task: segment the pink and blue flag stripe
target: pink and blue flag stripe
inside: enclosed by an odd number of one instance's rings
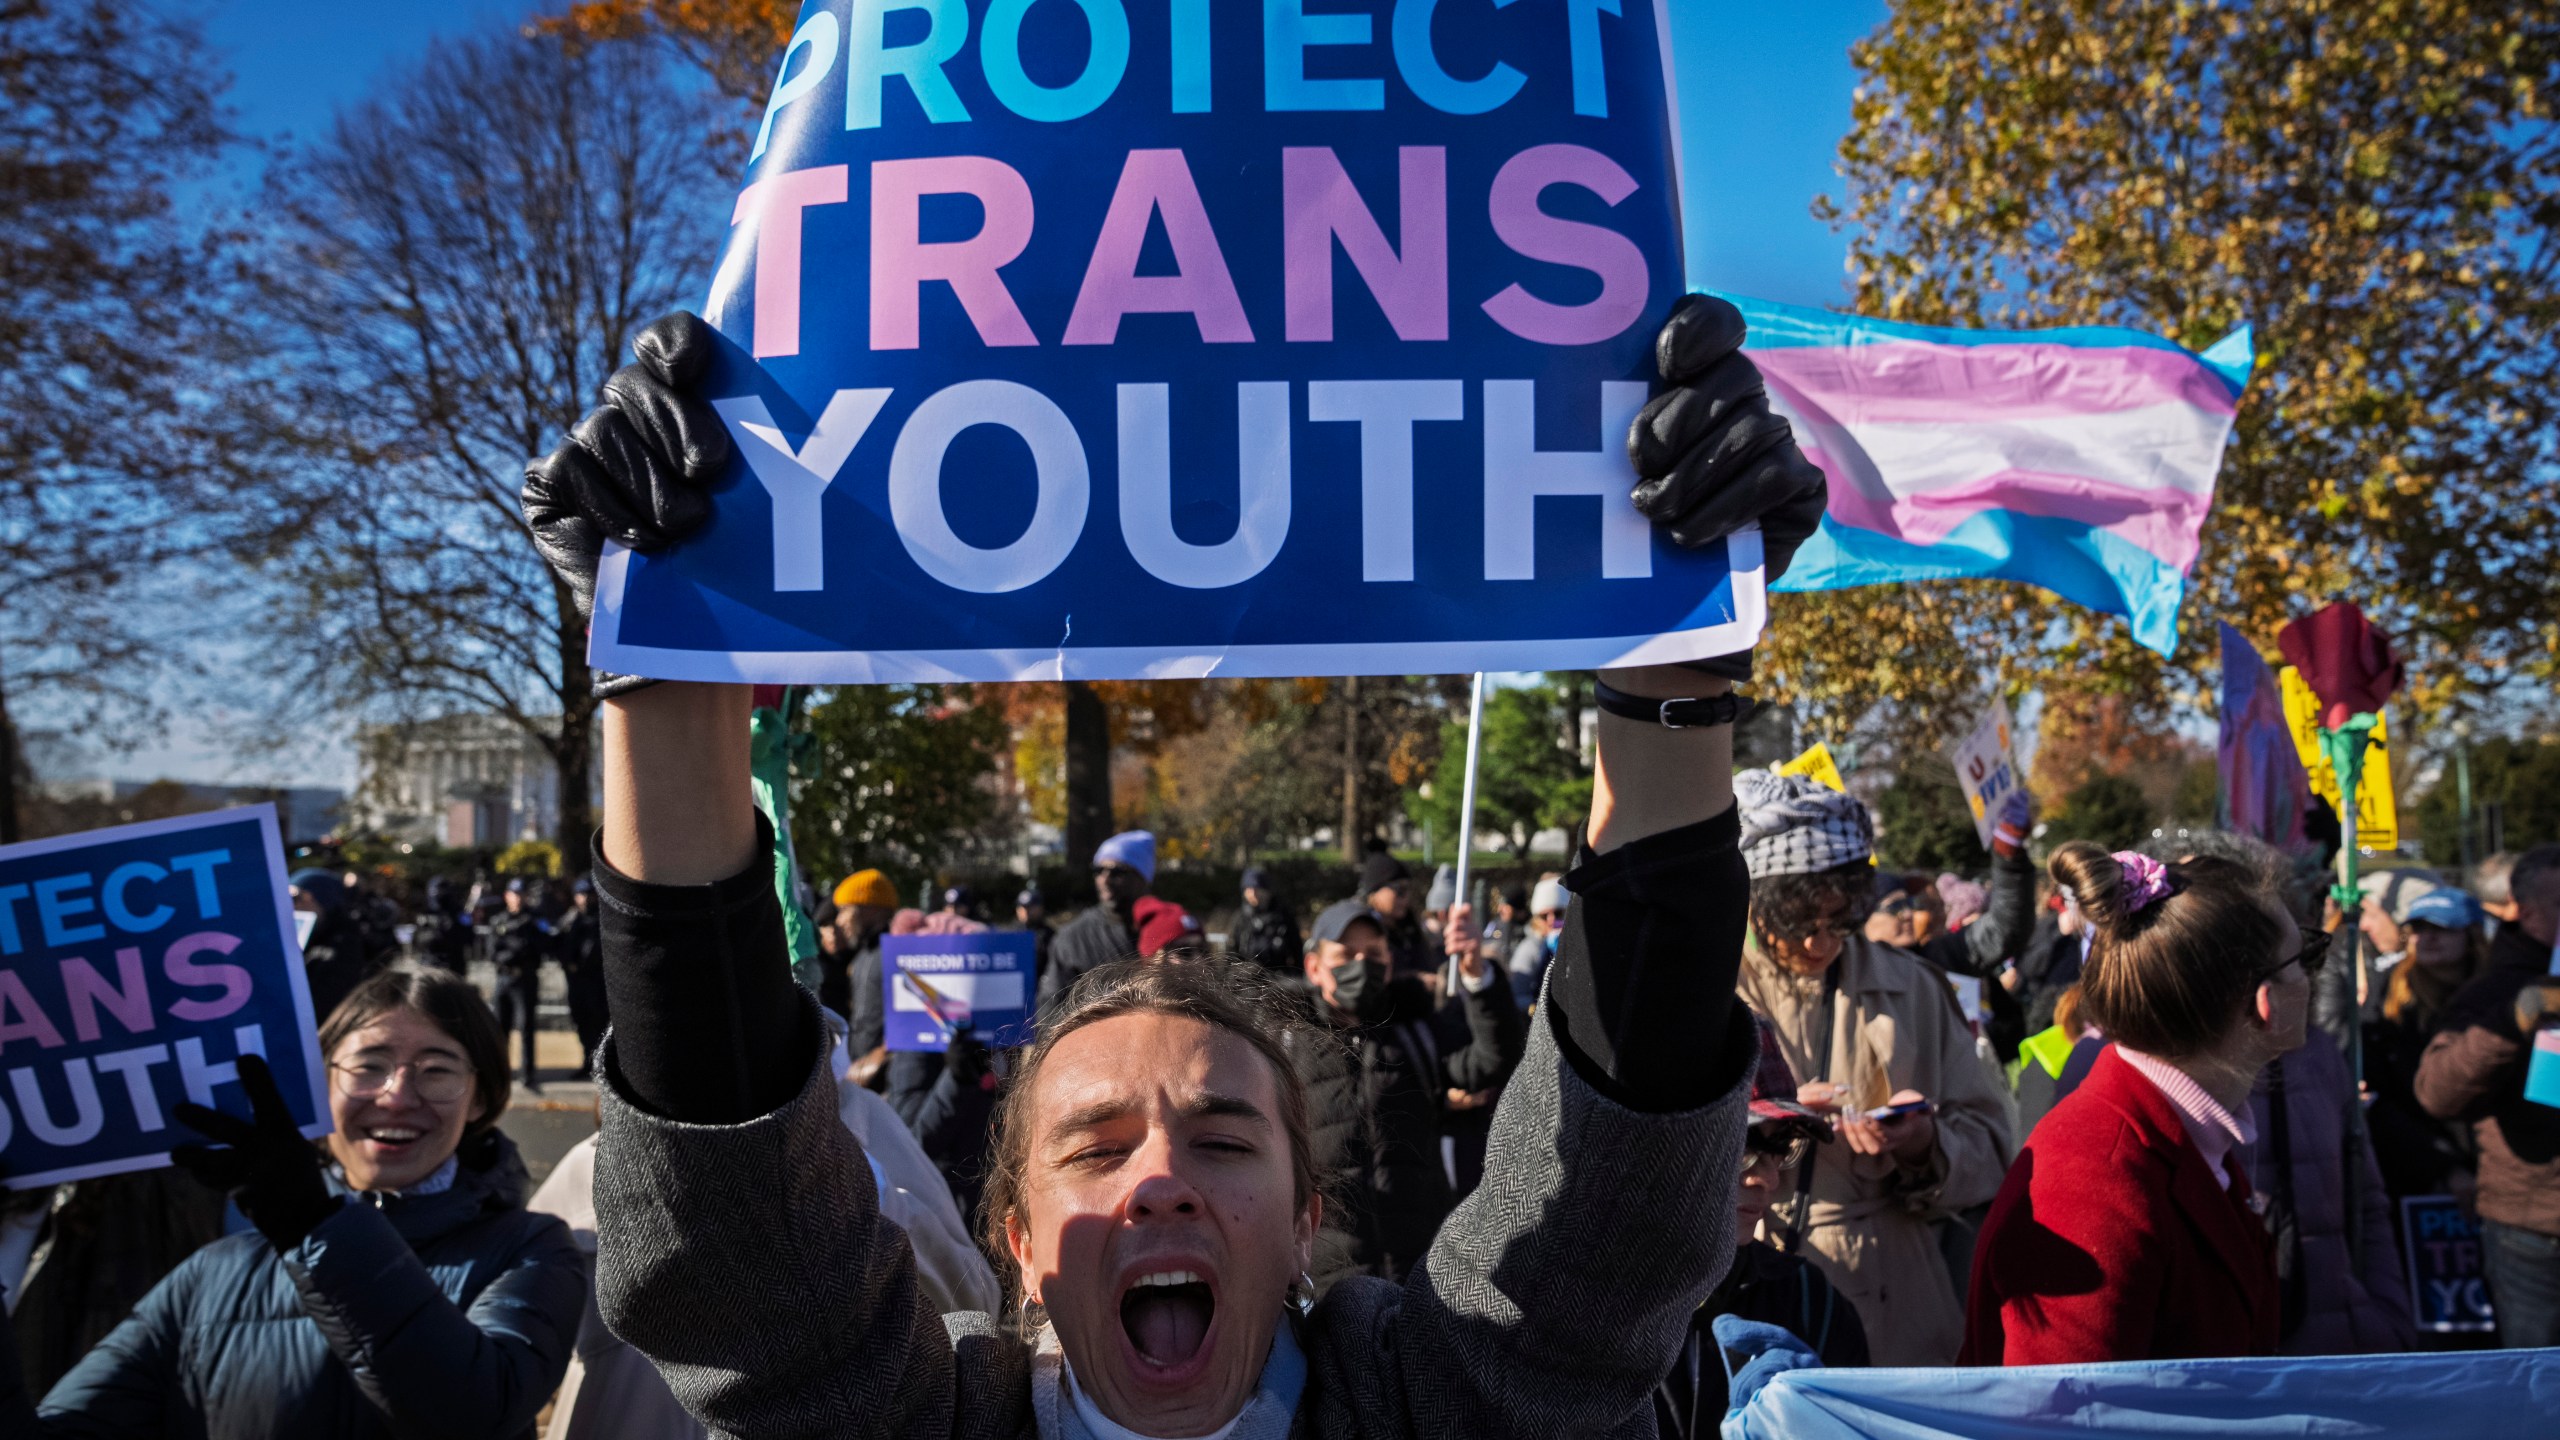
[[[1924,579],[1999,578],[2031,583],[2091,609],[2127,616],[2137,641],[2166,655],[2175,647],[2178,610],[2253,356],[2246,326],[2201,354],[2135,330],[2106,327],[2001,332],[1912,326],[1728,295],[1747,317],[1750,349],[1773,403],[1830,483],[1828,514],[1776,589],[1811,592]]]

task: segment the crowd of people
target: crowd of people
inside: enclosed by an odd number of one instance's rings
[[[1808,779],[1732,766],[1733,681],[1749,658],[1599,673],[1592,808],[1567,868],[1473,897],[1372,847],[1345,895],[1289,895],[1249,870],[1223,937],[1162,895],[1154,836],[1114,834],[1091,855],[1092,900],[1057,924],[1033,889],[1001,915],[956,885],[913,905],[883,870],[856,870],[822,894],[815,966],[793,967],[771,829],[748,784],[748,693],[726,685],[613,683],[601,734],[608,805],[587,876],[571,885],[430,886],[405,942],[360,877],[297,873],[333,1130],[305,1141],[256,1057],[238,1063],[249,1116],[187,1105],[174,1170],[66,1186],[0,1216],[0,1267],[23,1364],[0,1371],[0,1429],[33,1435],[512,1436],[596,1437],[750,1434],[1227,1438],[1716,1433],[1743,1333],[1827,1365],[1950,1366],[2402,1351],[2419,1344],[2392,1200],[2441,1193],[2477,1210],[2500,1340],[2560,1344],[2560,1114],[2522,1095],[2560,913],[2560,845],[2492,860],[2467,881],[2395,867],[2325,912],[2317,861],[2223,832],[2178,832],[2139,852],[2063,843],[2036,866],[2024,797],[1998,812],[1980,876],[1886,871],[1866,804]],[[709,342],[683,321],[653,329],[591,428],[623,426],[617,445],[576,441],[537,466],[527,514],[573,591],[592,585],[595,537],[663,544],[630,521],[714,458],[690,391]],[[1721,488],[1731,525],[1758,518],[1782,570],[1803,499],[1793,445],[1715,448],[1751,387],[1737,321],[1689,304],[1663,332],[1664,395],[1638,424],[1722,458],[1637,457]],[[939,1052],[889,1046],[882,939],[994,929],[1034,934],[1036,1032],[1012,1049],[955,1022]],[[601,1122],[535,1192],[504,1129],[513,1031],[529,1085],[542,964],[563,966]]]

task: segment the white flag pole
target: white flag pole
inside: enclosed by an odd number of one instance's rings
[[[1462,796],[1457,837],[1458,855],[1455,874],[1455,903],[1471,903],[1469,886],[1472,854],[1472,839],[1477,793],[1478,767],[1481,743],[1484,681],[1484,672],[1476,672],[1471,679],[1469,716]],[[1447,993],[1455,993],[1455,961],[1448,961]],[[1481,934],[1482,917],[1475,917]]]

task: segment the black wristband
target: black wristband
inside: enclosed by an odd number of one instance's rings
[[[1618,690],[1594,678],[1594,697],[1598,708],[1607,713],[1642,723],[1659,724],[1668,728],[1705,728],[1732,724],[1740,717],[1744,701],[1732,692],[1712,697],[1660,699],[1636,696]]]

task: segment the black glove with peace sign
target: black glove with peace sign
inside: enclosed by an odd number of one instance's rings
[[[253,1119],[245,1120],[193,1103],[180,1103],[173,1111],[179,1122],[228,1148],[189,1144],[172,1147],[171,1161],[208,1186],[231,1194],[242,1211],[280,1253],[295,1247],[345,1202],[331,1191],[323,1175],[321,1151],[301,1134],[262,1056],[243,1054],[237,1062],[238,1078],[252,1105]]]
[[[1657,334],[1656,368],[1667,387],[1643,408],[1630,430],[1627,449],[1640,480],[1632,495],[1634,506],[1684,548],[1701,548],[1755,521],[1760,525],[1766,578],[1773,582],[1783,574],[1799,545],[1818,528],[1827,500],[1825,474],[1801,454],[1787,421],[1771,412],[1759,372],[1740,348],[1746,335],[1744,317],[1731,302],[1693,293],[1682,299]]]
[[[559,448],[527,464],[520,507],[538,549],[572,593],[581,616],[591,618],[600,549],[608,538],[640,552],[672,545],[700,528],[712,514],[707,487],[721,472],[732,452],[728,433],[713,408],[696,392],[717,353],[717,333],[696,315],[678,310],[653,323],[633,342],[637,361],[616,371],[605,383],[603,402],[576,425]],[[598,674],[594,686],[600,698],[649,684],[640,678]]]

